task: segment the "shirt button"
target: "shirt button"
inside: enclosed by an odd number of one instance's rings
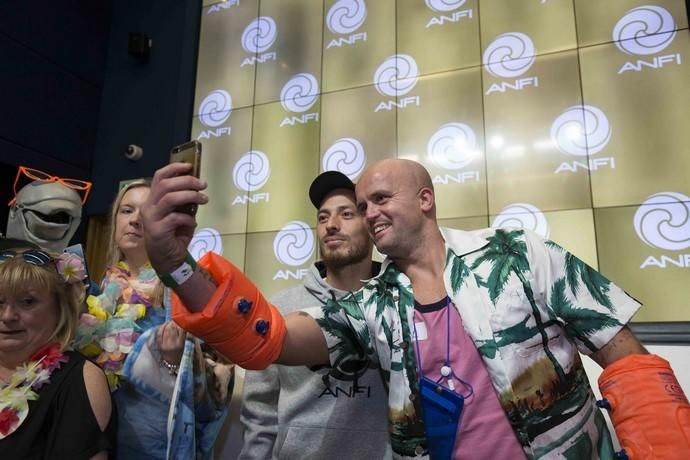
[[[416,455],[422,455],[424,453],[424,449],[421,445],[417,445],[415,448],[415,451],[414,451]]]
[[[410,401],[414,401],[416,399],[416,395],[413,393],[411,393],[408,398]]]
[[[400,348],[404,350],[406,350],[408,347],[408,343],[406,341],[402,341],[400,344]]]
[[[400,301],[399,300],[399,295],[395,294],[394,296],[393,294],[393,300],[396,302]]]

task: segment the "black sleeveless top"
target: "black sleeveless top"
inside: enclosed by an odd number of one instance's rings
[[[0,458],[4,460],[72,459],[76,460],[87,459],[105,449],[113,459],[116,440],[117,413],[114,402],[110,420],[105,432],[101,431],[91,407],[83,378],[83,369],[86,359],[79,353],[68,350],[65,354],[70,359],[51,374],[50,383],[38,391],[39,398],[35,401],[29,401],[29,412],[27,417],[16,431],[0,441]]]

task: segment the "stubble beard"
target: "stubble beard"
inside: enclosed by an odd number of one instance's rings
[[[321,259],[327,268],[339,269],[349,265],[355,264],[360,262],[369,256],[369,249],[366,243],[359,244],[352,244],[344,251],[334,251],[330,250],[320,243],[320,247]]]

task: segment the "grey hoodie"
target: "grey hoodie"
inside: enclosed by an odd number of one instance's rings
[[[240,415],[244,430],[244,444],[238,459],[385,459],[391,458],[387,421],[388,404],[386,391],[379,373],[376,369],[369,369],[356,383],[336,380],[328,376],[328,368],[313,371],[303,366],[296,367],[279,365],[272,365],[264,371],[247,371],[244,383],[243,404]],[[349,293],[329,287],[322,275],[325,269],[322,263],[316,262],[305,277],[302,285],[281,292],[270,300],[284,313],[321,306],[333,296],[340,298]]]

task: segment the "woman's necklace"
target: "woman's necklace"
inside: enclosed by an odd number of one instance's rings
[[[40,398],[37,391],[49,382],[53,371],[60,368],[62,363],[66,363],[69,358],[62,353],[59,343],[50,343],[31,356],[30,361],[18,367],[10,377],[7,383],[0,383],[0,439],[4,439],[15,431],[27,417],[29,409],[28,401]]]
[[[156,295],[160,282],[149,262],[140,268],[138,274],[134,277],[127,262],[121,261],[117,265],[109,267],[103,282],[103,292],[97,296],[90,295],[87,299],[88,313],[82,314],[76,337],[73,343],[74,347],[86,356],[92,359],[105,371],[111,391],[115,391],[119,386],[126,358],[142,331],[139,322],[152,317],[151,312],[157,302]]]

